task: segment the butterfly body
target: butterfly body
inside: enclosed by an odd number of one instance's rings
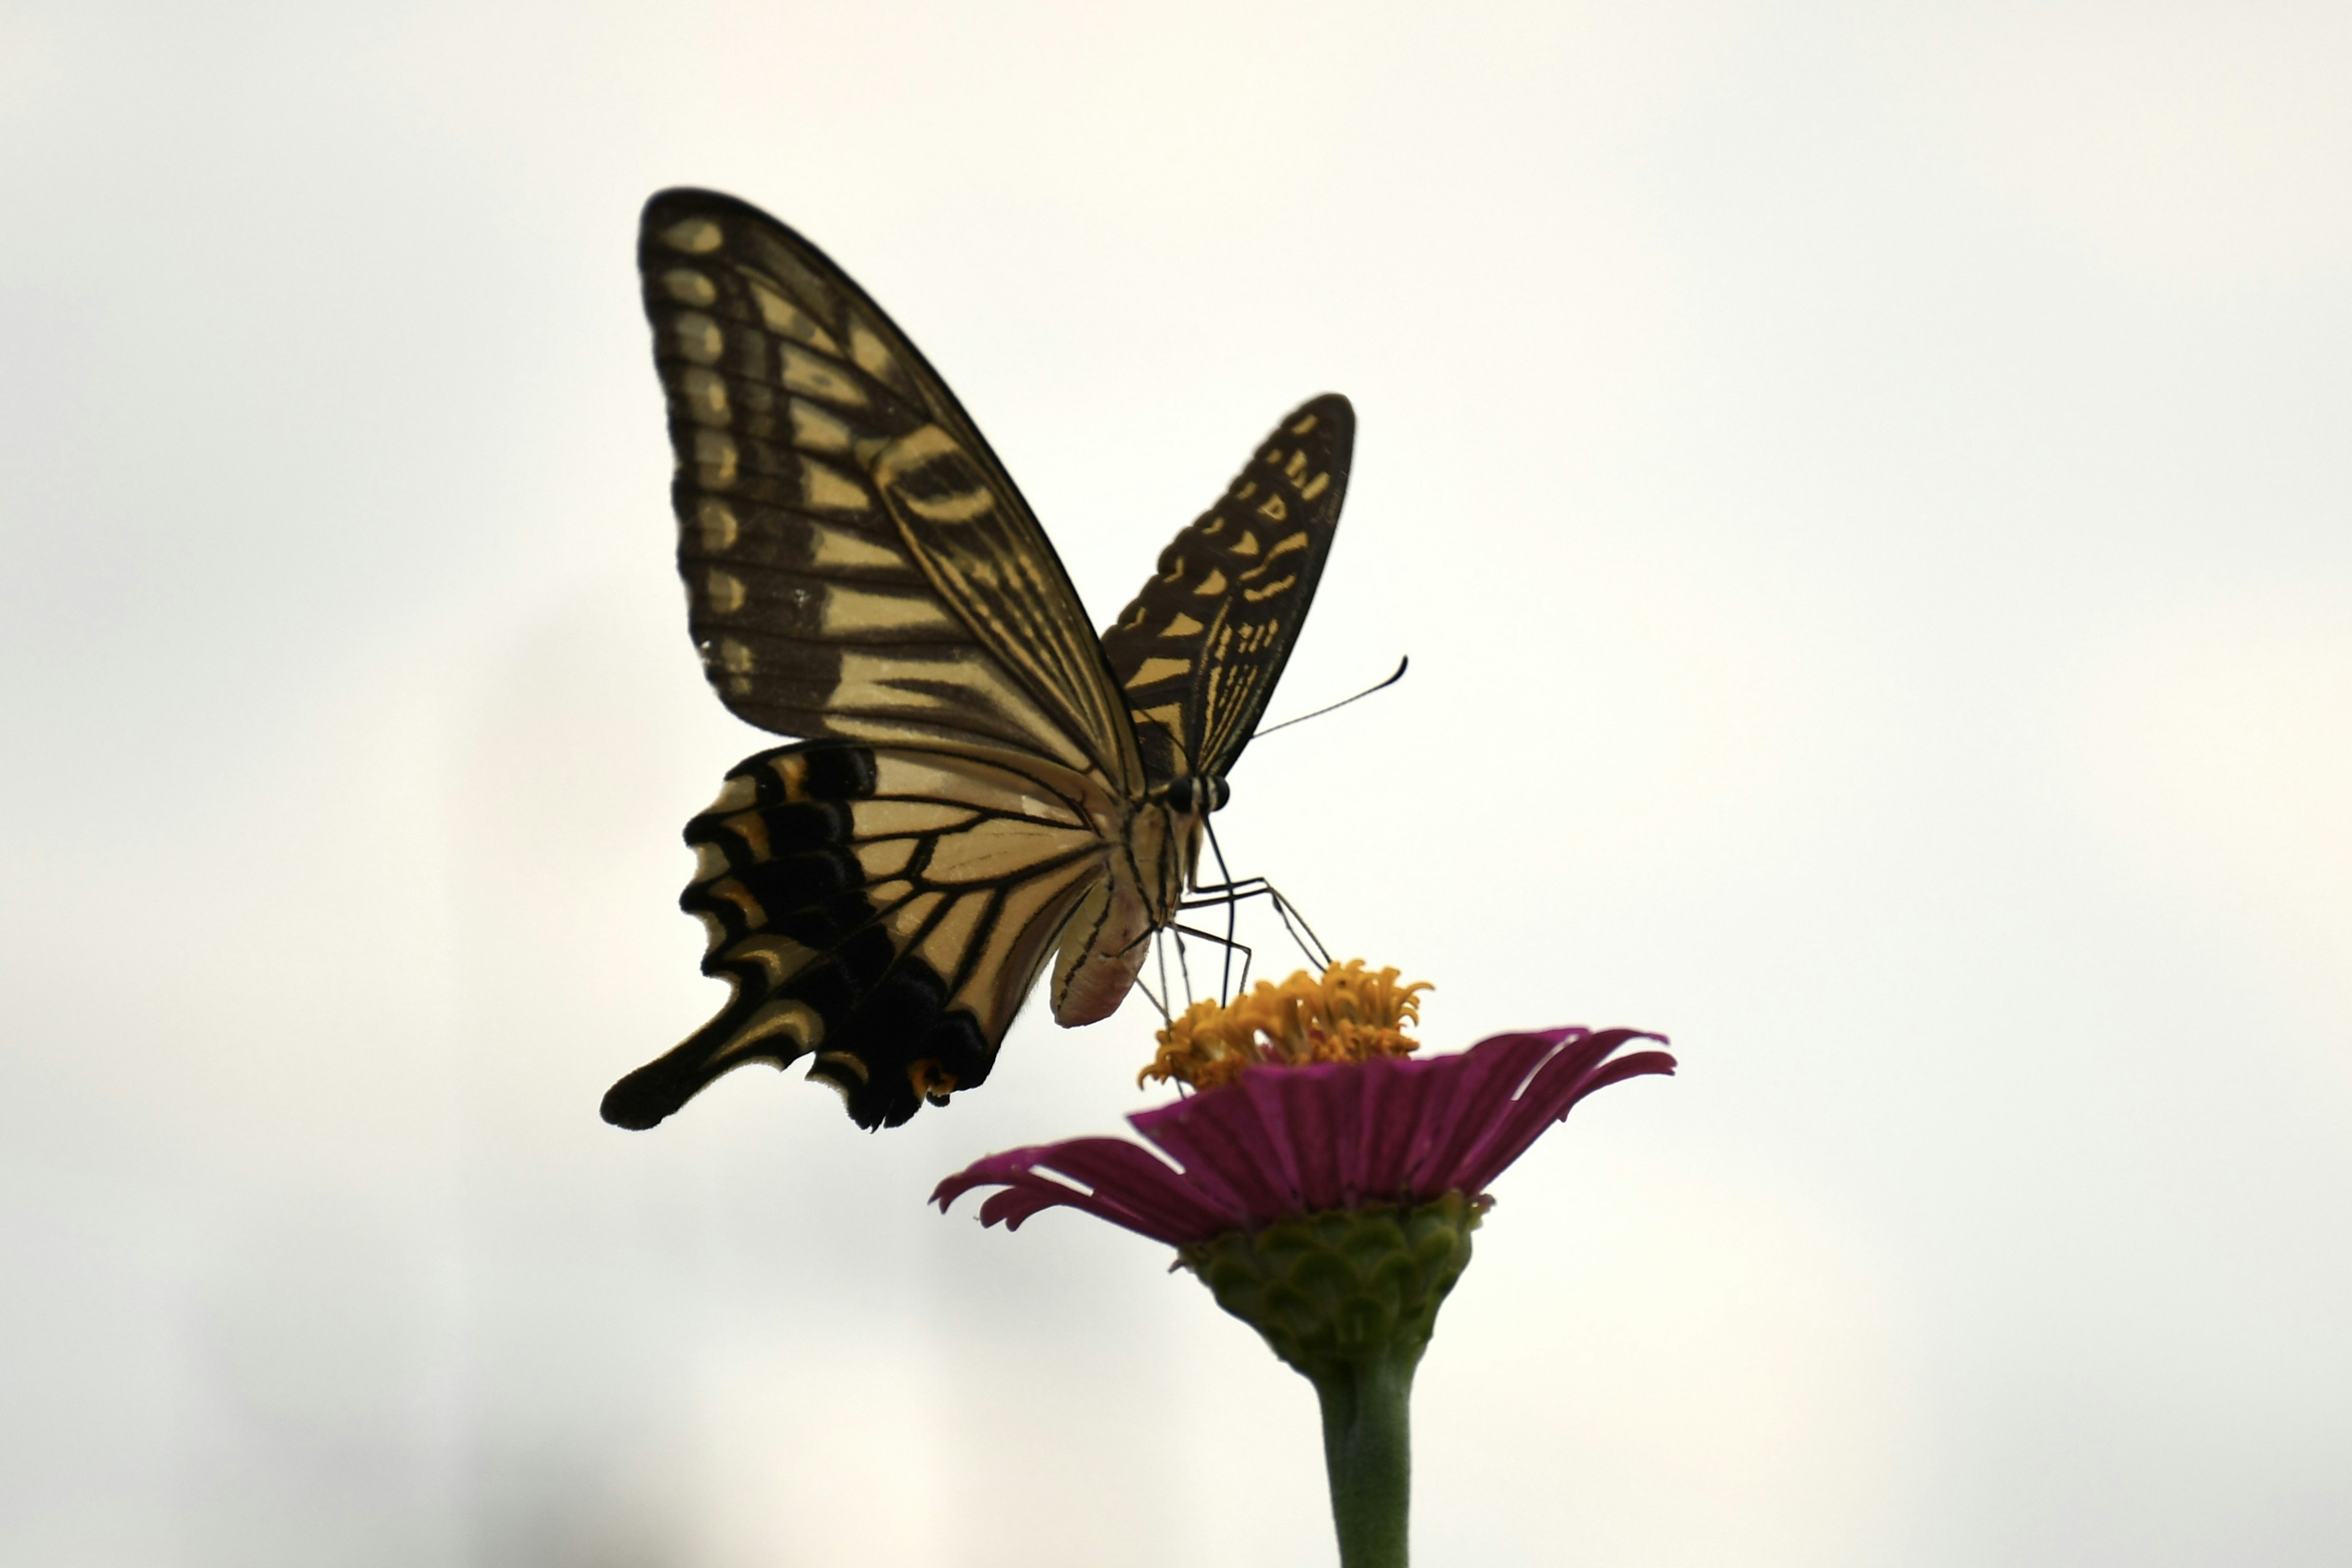
[[[835,1085],[862,1125],[890,1125],[984,1079],[1013,1015],[1050,962],[1054,1016],[1070,1026],[1109,1016],[1194,879],[1205,822],[1286,658],[1337,523],[1353,431],[1347,401],[1327,395],[1294,412],[1211,510],[1177,535],[1140,595],[1098,639],[1041,528],[978,430],[905,335],[816,247],[754,207],[710,192],[668,191],[647,203],[638,255],[678,465],[673,495],[691,628],[712,688],[740,718],[803,741],[747,758],[686,832],[698,866],[681,903],[707,926],[706,972],[730,983],[728,1006],[681,1045],[613,1087],[604,1114],[624,1127],[652,1126],[733,1066],[814,1058],[810,1075]]]

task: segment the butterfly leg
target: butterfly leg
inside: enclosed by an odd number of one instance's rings
[[[1243,986],[1246,986],[1253,955],[1250,946],[1217,933],[1173,922],[1151,933],[1157,940],[1156,953],[1160,974],[1159,994],[1154,995],[1150,986],[1138,984],[1165,1020],[1173,1022],[1179,988],[1188,1005],[1196,997],[1190,970],[1190,954],[1184,939],[1189,936],[1213,944],[1226,951],[1228,962],[1233,952],[1243,955]],[[1171,944],[1176,949],[1178,973],[1172,985],[1168,972],[1167,952]],[[1201,907],[1213,907],[1219,900],[1206,900]],[[1229,994],[1219,998],[1221,1004],[1231,999]]]
[[[1183,961],[1183,938],[1188,935],[1215,945],[1223,951],[1224,962],[1223,981],[1230,981],[1232,957],[1236,952],[1241,955],[1242,964],[1241,986],[1246,988],[1254,955],[1250,946],[1226,936],[1181,924],[1173,924],[1167,929],[1175,935],[1181,964]],[[1230,1002],[1234,992],[1230,989],[1221,989],[1220,1005]]]
[[[1333,961],[1328,950],[1295,904],[1263,878],[1251,878],[1234,883],[1200,887],[1193,891],[1203,896],[1180,903],[1180,910],[1236,905],[1243,900],[1262,896],[1267,898],[1278,919],[1304,956],[1318,968],[1328,968]]]
[[[1177,952],[1178,971],[1177,980],[1188,1006],[1194,996],[1187,950],[1183,939],[1187,934],[1220,946],[1238,946],[1244,955],[1244,977],[1247,972],[1246,958],[1249,949],[1213,933],[1173,923],[1139,936],[1139,942],[1148,937],[1154,940],[1156,960],[1160,973],[1160,986],[1158,995],[1139,979],[1137,984],[1166,1022],[1173,1023],[1177,990],[1169,984],[1167,955],[1171,937]]]
[[[1179,968],[1179,975],[1183,986],[1183,992],[1189,1005],[1194,994],[1194,989],[1189,969],[1189,958],[1181,931],[1174,932],[1172,943],[1176,950]]]
[[[1157,993],[1139,976],[1136,985],[1160,1015],[1164,1024],[1173,1025],[1175,994],[1171,985],[1168,969],[1166,928],[1157,928],[1146,934],[1153,941],[1159,984]],[[1190,992],[1188,976],[1186,994],[1189,1004]],[[1182,959],[1180,938],[1180,967]]]
[[[1306,956],[1321,968],[1328,969],[1336,962],[1329,950],[1294,905],[1269,884],[1266,890],[1286,930]]]
[[[1223,971],[1220,984],[1220,1005],[1230,1000],[1233,994],[1231,963],[1236,932],[1237,899],[1232,896],[1237,885],[1226,862],[1213,820],[1204,815],[1202,824],[1222,881],[1211,889],[1198,889],[1204,891],[1221,891],[1225,893],[1225,937]],[[1247,984],[1247,963],[1245,960],[1243,984]],[[1263,887],[1264,878],[1247,879]]]
[[[1236,950],[1247,955],[1252,950],[1237,941],[1237,907],[1240,901],[1265,889],[1263,879],[1250,879],[1237,883],[1230,882],[1194,888],[1195,894],[1205,895],[1183,900],[1177,905],[1179,911],[1223,909],[1225,914],[1225,933],[1222,938],[1191,928],[1173,928],[1216,942],[1224,952],[1220,981],[1220,1001],[1229,1001],[1234,993],[1232,971],[1232,955]],[[1249,965],[1245,958],[1239,987],[1247,989]]]
[[[1220,987],[1220,1002],[1229,1001],[1234,993],[1232,971],[1233,954],[1243,953],[1242,988],[1247,987],[1252,950],[1236,940],[1238,907],[1244,899],[1266,897],[1288,935],[1307,961],[1318,969],[1328,969],[1334,962],[1330,952],[1297,907],[1264,877],[1233,878],[1212,822],[1202,824],[1222,881],[1192,887],[1194,897],[1178,901],[1177,912],[1223,907],[1225,914],[1223,937],[1179,925],[1171,929],[1216,942],[1224,952]],[[1191,983],[1181,933],[1177,939],[1180,967],[1185,967],[1186,995],[1191,995]]]

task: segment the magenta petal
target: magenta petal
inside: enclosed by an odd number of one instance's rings
[[[1518,1106],[1511,1093],[1566,1039],[1576,1039],[1584,1030],[1557,1030],[1538,1035],[1499,1035],[1467,1048],[1454,1074],[1454,1093],[1444,1126],[1429,1126],[1428,1136],[1413,1155],[1412,1187],[1426,1196],[1436,1196],[1459,1183],[1456,1172],[1465,1152],[1483,1140]]]
[[[1402,1064],[1381,1059],[1366,1065],[1361,1076],[1362,1118],[1353,1184],[1365,1200],[1403,1190],[1421,1110],[1412,1078],[1396,1070]]]
[[[957,1197],[977,1186],[1002,1184],[1025,1174],[1034,1157],[1041,1155],[1051,1146],[1038,1145],[1003,1152],[976,1161],[961,1172],[940,1180],[929,1199],[945,1210]]]
[[[1297,1160],[1300,1129],[1294,1126],[1283,1084],[1273,1080],[1293,1075],[1289,1073],[1244,1072],[1234,1088],[1248,1100],[1259,1134],[1255,1146],[1257,1159],[1270,1186],[1278,1195],[1282,1212],[1308,1212]]]
[[[1289,1194],[1278,1173],[1266,1169],[1265,1133],[1249,1097],[1237,1091],[1236,1085],[1187,1097],[1178,1104],[1129,1118],[1132,1125],[1176,1159],[1188,1173],[1209,1174],[1232,1193],[1236,1208],[1249,1215],[1254,1226],[1289,1211]]]
[[[1184,1233],[1214,1234],[1235,1227],[1247,1217],[1241,1211],[1206,1202],[1198,1188],[1146,1150],[1118,1139],[1077,1139],[1050,1148],[1039,1164],[1087,1188],[1095,1204],[1129,1216],[1119,1222],[1148,1235]]]
[[[1559,1053],[1541,1065],[1507,1116],[1499,1120],[1487,1137],[1465,1151],[1454,1176],[1467,1190],[1483,1189],[1520,1156],[1581,1099],[1606,1084],[1643,1073],[1672,1073],[1675,1060],[1664,1052],[1645,1052],[1620,1062],[1603,1064],[1603,1058],[1630,1038],[1659,1038],[1628,1030],[1612,1030],[1563,1045]]]
[[[1583,1034],[1580,1029],[1497,1036],[1473,1047],[1461,1071],[1456,1103],[1464,1111],[1444,1129],[1433,1129],[1431,1143],[1421,1152],[1414,1172],[1416,1188],[1434,1194],[1455,1184],[1465,1153],[1490,1136],[1494,1129],[1517,1108],[1516,1094],[1544,1062]]]
[[[1592,1068],[1619,1042],[1613,1035],[1602,1035],[1565,1041],[1548,1058],[1538,1062],[1505,1115],[1499,1116],[1479,1139],[1463,1151],[1457,1165],[1457,1179],[1488,1182],[1515,1161],[1589,1089]]]
[[[1497,1067],[1507,1068],[1512,1089],[1495,1084],[1492,1090],[1500,1100],[1493,1113],[1467,1130],[1447,1152],[1441,1178],[1452,1184],[1489,1180],[1508,1165],[1579,1095],[1593,1067],[1630,1036],[1627,1030],[1606,1031],[1596,1034],[1580,1029],[1510,1037],[1514,1050],[1497,1054]]]
[[[1293,1139],[1293,1166],[1301,1199],[1307,1212],[1323,1212],[1349,1205],[1348,1173],[1344,1152],[1356,1142],[1360,1095],[1353,1092],[1342,1075],[1327,1083],[1305,1083],[1285,1087],[1286,1115]],[[1260,1075],[1278,1079],[1283,1075]]]
[[[1200,1152],[1185,1131],[1194,1107],[1204,1098],[1195,1093],[1171,1104],[1129,1115],[1129,1124],[1177,1163],[1185,1172],[1184,1179],[1219,1208],[1236,1214],[1251,1211],[1249,1192],[1255,1184],[1246,1177],[1237,1183]]]
[[[1598,1068],[1579,1099],[1609,1085],[1635,1077],[1654,1074],[1673,1075],[1678,1064],[1675,1058],[1664,1051],[1646,1051],[1608,1061]],[[1664,1040],[1665,1037],[1648,1034],[1635,1034],[1633,1037]],[[1557,1119],[1564,1121],[1568,1112],[1563,1109]]]
[[[1080,1206],[1066,1188],[1055,1191],[1059,1184],[1024,1177],[991,1194],[983,1203],[979,1215],[984,1226],[1003,1224],[1008,1230],[1017,1230],[1024,1220],[1045,1209],[1056,1206]]]
[[[998,1186],[980,1210],[983,1223],[1014,1227],[1048,1207],[1072,1207],[1179,1247],[1235,1231],[1255,1230],[1287,1216],[1378,1204],[1425,1201],[1453,1190],[1475,1196],[1586,1095],[1626,1078],[1675,1070],[1675,1058],[1660,1050],[1609,1059],[1628,1040],[1663,1037],[1624,1028],[1595,1032],[1575,1027],[1494,1037],[1454,1056],[1248,1068],[1235,1083],[1129,1117],[1133,1128],[1176,1163],[1174,1168],[1137,1144],[1111,1138],[1084,1138],[993,1154],[941,1182],[932,1196],[943,1209],[975,1186]]]
[[[984,1158],[940,1183],[932,1196],[944,1212],[958,1196],[976,1186],[995,1184],[1007,1189],[992,1196],[981,1210],[983,1224],[1005,1223],[1010,1227],[1049,1206],[1075,1207],[1156,1239],[1181,1243],[1233,1229],[1246,1216],[1203,1201],[1201,1193],[1146,1150],[1115,1138],[1084,1138],[1057,1144],[1034,1146]],[[1040,1170],[1058,1173],[1089,1190],[1038,1173]]]
[[[1328,1076],[1326,1070],[1244,1073],[1240,1085],[1251,1097],[1277,1156],[1293,1212],[1317,1212],[1337,1206],[1339,1184],[1333,1148],[1333,1103],[1345,1099],[1343,1085]]]

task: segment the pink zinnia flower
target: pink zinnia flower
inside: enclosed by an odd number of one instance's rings
[[[1657,1049],[1614,1056],[1629,1041],[1664,1037],[1629,1029],[1563,1028],[1495,1036],[1457,1055],[1421,1058],[1402,1026],[1417,1020],[1417,985],[1399,986],[1394,969],[1370,973],[1356,963],[1256,989],[1227,1006],[1201,1003],[1160,1033],[1161,1052],[1144,1076],[1182,1080],[1200,1092],[1128,1119],[1151,1147],[1116,1138],[1081,1138],[991,1155],[940,1183],[932,1196],[944,1210],[967,1190],[993,1185],[980,1217],[1013,1229],[1045,1207],[1072,1207],[1179,1247],[1179,1260],[1318,1389],[1342,1568],[1405,1568],[1411,1384],[1441,1304],[1466,1268],[1491,1182],[1589,1093],[1628,1077],[1674,1071],[1674,1058]]]

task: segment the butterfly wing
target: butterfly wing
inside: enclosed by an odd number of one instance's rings
[[[1222,778],[1252,736],[1303,624],[1338,525],[1352,450],[1354,415],[1346,397],[1327,394],[1302,405],[1281,423],[1214,506],[1178,534],[1160,558],[1159,570],[1100,639],[1142,742],[1147,772],[1156,782],[1188,775]]]
[[[1076,594],[1033,512],[951,393],[882,310],[813,245],[757,208],[716,193],[672,189],[655,195],[644,213],[638,257],[677,467],[674,495],[692,632],[715,689],[738,717],[781,734],[990,748],[1040,754],[1094,776],[1110,795],[1131,795],[1140,777],[1133,734]]]
[[[677,467],[674,495],[692,629],[714,689],[740,718],[810,742],[749,758],[687,834],[701,862],[682,901],[710,931],[704,971],[730,982],[730,1004],[678,1047],[614,1086],[604,1114],[624,1127],[651,1127],[733,1066],[815,1055],[811,1075],[835,1082],[862,1125],[887,1125],[985,1078],[1005,1028],[1080,901],[1118,901],[1121,851],[1146,783],[1134,731],[1068,577],[1019,492],[937,374],[865,293],[805,239],[751,206],[714,193],[674,189],[654,196],[644,214],[638,257]]]
[[[730,982],[729,1005],[679,1047],[616,1083],[603,1103],[606,1121],[637,1130],[656,1124],[724,1072],[754,1061],[779,1066],[813,1053],[811,1077],[834,1083],[862,1126],[899,1125],[921,1106],[985,1079],[1002,1037],[1076,903],[1103,883],[1101,836],[1081,802],[1056,793],[1054,771],[983,763],[962,752],[824,740],[763,752],[731,769],[719,799],[686,828],[698,866],[681,904],[702,919],[709,939],[703,971]]]

